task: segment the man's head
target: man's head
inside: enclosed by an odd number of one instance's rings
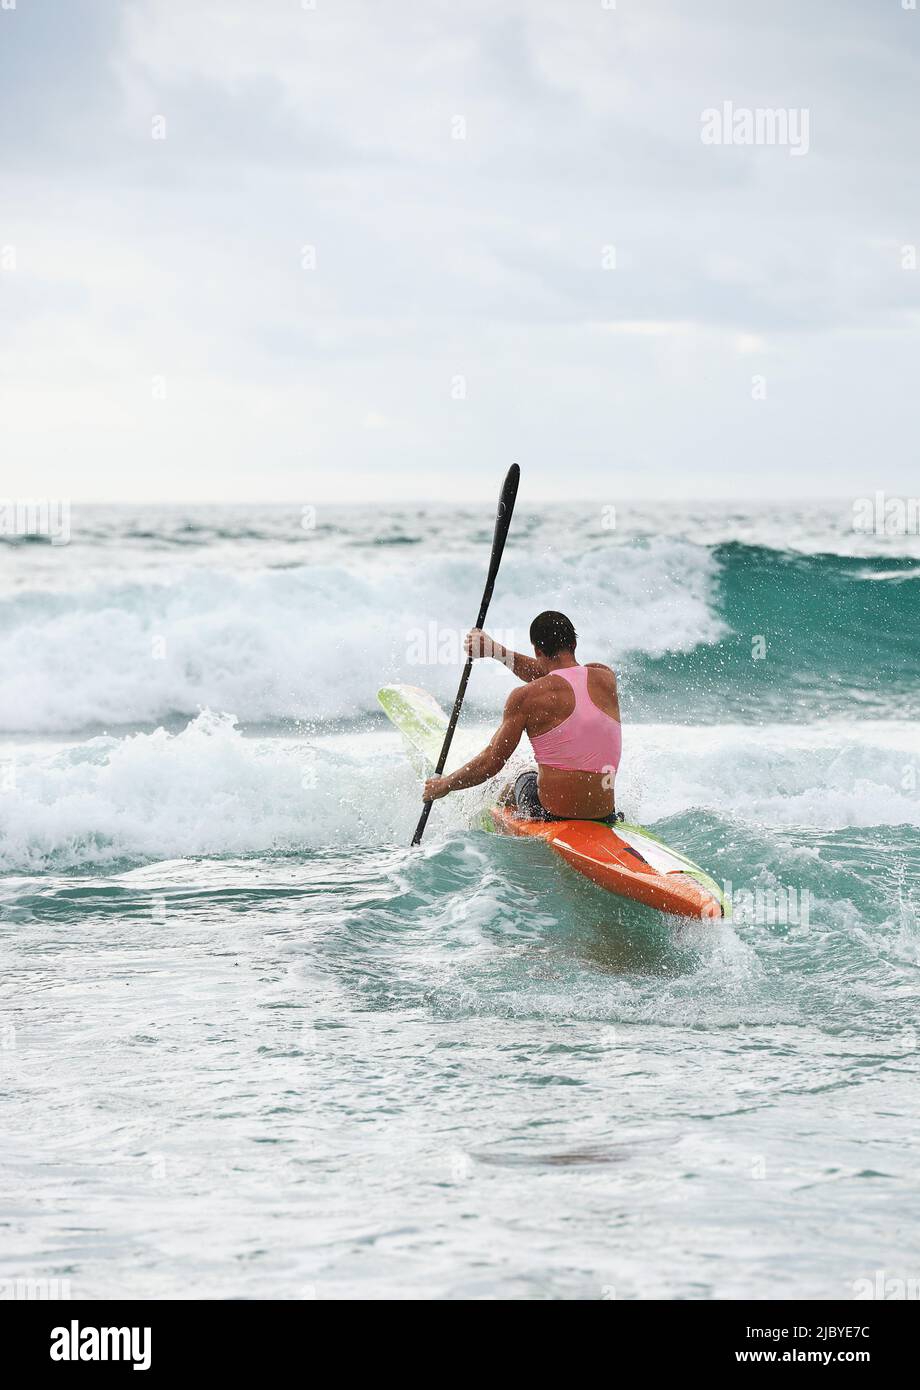
[[[530,639],[538,656],[554,659],[566,652],[574,653],[577,639],[577,635],[571,620],[561,613],[554,611],[544,611],[533,620],[530,629]]]

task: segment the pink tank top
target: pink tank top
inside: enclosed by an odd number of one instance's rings
[[[538,763],[552,768],[600,773],[610,769],[617,770],[621,756],[622,741],[621,724],[593,703],[587,690],[588,668],[583,666],[556,669],[551,675],[563,677],[571,686],[575,697],[575,707],[572,713],[558,725],[544,734],[530,737]]]

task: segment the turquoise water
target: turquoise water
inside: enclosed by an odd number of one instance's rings
[[[410,680],[449,700],[459,672],[449,648],[477,603],[491,521],[477,512],[333,510],[305,532],[298,509],[81,509],[68,546],[0,542],[0,884],[2,1128],[0,1277],[69,1278],[73,1297],[853,1297],[860,1279],[920,1276],[917,1126],[920,834],[918,538],[855,536],[845,503],[800,508],[623,509],[610,533],[598,508],[573,506],[554,519],[520,512],[490,615],[491,627],[523,642],[534,609],[561,606],[576,619],[585,658],[612,660],[622,677],[626,731],[618,797],[625,810],[759,905],[730,924],[679,923],[604,895],[535,845],[471,830],[481,792],[437,804],[421,852],[406,848],[418,811],[418,781],[374,701],[382,680]],[[462,736],[470,748],[485,740],[512,681],[500,666],[476,665]]]

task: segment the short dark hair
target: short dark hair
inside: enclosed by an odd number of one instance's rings
[[[577,635],[571,620],[563,614],[555,611],[546,611],[539,614],[533,621],[530,627],[530,640],[534,647],[550,657],[554,657],[563,651],[575,651]]]

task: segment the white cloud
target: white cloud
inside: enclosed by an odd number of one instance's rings
[[[914,474],[912,405],[920,274],[900,270],[899,247],[920,240],[920,205],[911,135],[918,70],[909,14],[831,0],[743,8],[727,0],[574,6],[543,0],[319,4],[312,12],[288,0],[184,0],[183,5],[75,0],[53,18],[24,6],[1,15],[0,118],[14,132],[0,191],[0,245],[16,246],[16,270],[0,272],[0,445],[5,491],[64,492],[76,498],[339,496],[491,489],[496,462],[526,462],[533,495],[604,491],[613,466],[648,492],[807,491],[906,486]],[[699,139],[700,110],[730,98],[736,104],[809,107],[813,149],[798,161],[773,148],[706,148]],[[749,370],[769,373],[767,400],[751,407]],[[166,140],[151,139],[153,115],[166,117]],[[464,401],[450,395],[457,374],[468,382]],[[303,269],[303,247],[315,247],[316,269]],[[606,246],[616,246],[616,269],[601,266]],[[165,400],[152,393],[151,379],[165,378]]]

